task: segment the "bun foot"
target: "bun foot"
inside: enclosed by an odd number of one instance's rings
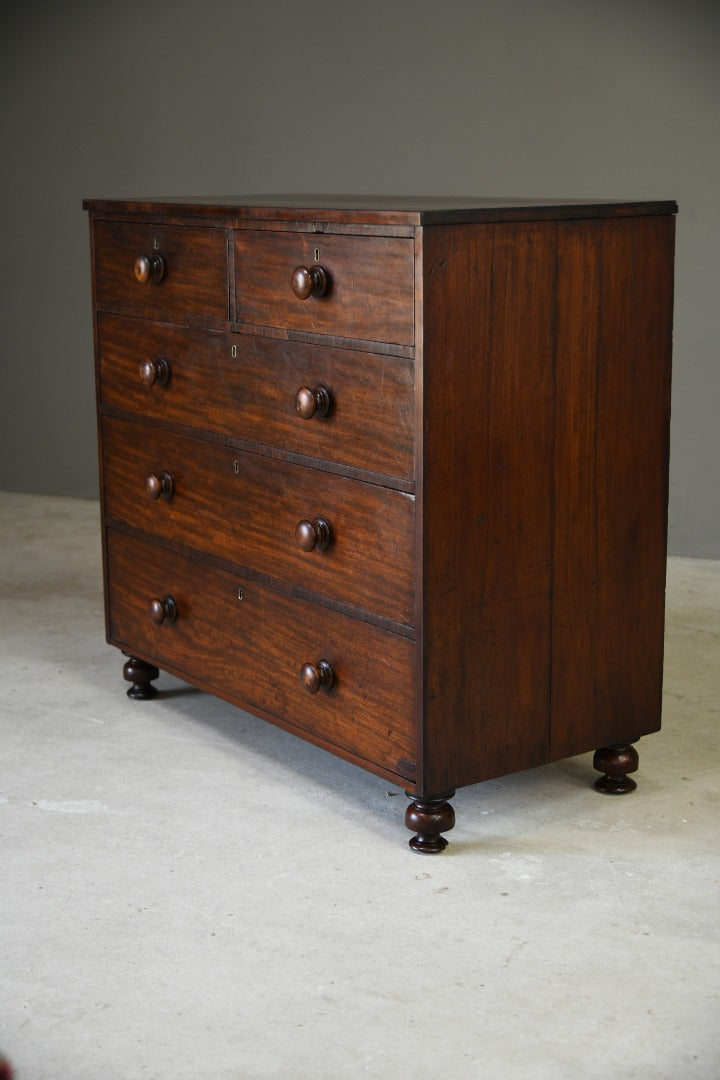
[[[455,811],[447,800],[454,792],[438,798],[417,798],[413,795],[407,794],[412,800],[406,809],[405,820],[406,827],[416,834],[410,839],[409,844],[414,851],[425,854],[438,854],[444,850],[449,842],[441,834],[452,829],[455,824]]]
[[[627,743],[599,749],[595,752],[593,760],[593,768],[605,774],[597,779],[594,784],[595,789],[603,793],[616,795],[629,793],[636,789],[637,783],[627,775],[637,770],[639,760],[637,751],[633,745]]]
[[[156,666],[149,664],[142,660],[131,656],[123,666],[123,678],[132,684],[127,691],[128,697],[137,700],[146,700],[154,698],[158,693],[157,688],[152,684],[152,680],[159,678],[159,670]]]

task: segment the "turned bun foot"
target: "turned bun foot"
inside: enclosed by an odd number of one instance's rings
[[[123,666],[123,678],[132,684],[127,691],[128,697],[138,700],[146,700],[154,698],[159,693],[151,681],[159,677],[159,670],[156,666],[149,664],[142,660],[131,656]]]
[[[448,796],[436,798],[417,798],[409,793],[411,801],[406,810],[405,821],[406,827],[416,834],[410,839],[409,844],[414,851],[426,854],[437,854],[444,850],[449,842],[441,834],[452,829],[455,824],[455,811],[447,800]]]
[[[633,745],[627,743],[599,749],[595,752],[593,760],[593,768],[605,774],[595,780],[594,787],[600,792],[610,794],[626,794],[636,789],[637,783],[627,775],[638,770],[638,753]]]

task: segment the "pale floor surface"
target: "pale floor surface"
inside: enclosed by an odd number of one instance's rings
[[[720,562],[670,559],[669,570],[664,730],[640,742],[639,792],[615,799],[594,793],[590,755],[459,791],[454,801],[459,819],[447,853],[434,859],[411,854],[402,822],[405,799],[397,788],[162,674],[160,699],[145,704],[126,698],[119,653],[104,643],[97,504],[74,499],[0,495],[0,841],[2,848],[0,940],[0,1048],[15,1064],[17,1080],[200,1080],[413,1078],[705,1080],[720,1077],[720,994],[718,793],[720,789]]]

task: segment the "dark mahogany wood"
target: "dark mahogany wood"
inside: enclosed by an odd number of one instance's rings
[[[95,279],[96,301],[102,307],[135,315],[180,317],[186,314],[197,317],[214,317],[223,321],[228,319],[228,291],[227,238],[224,230],[201,228],[185,229],[161,223],[142,224],[101,220],[95,224]],[[163,275],[153,283],[150,263],[157,243],[157,253],[162,253]],[[147,277],[144,276],[145,263],[137,264],[138,256],[147,261]]]
[[[166,596],[162,598],[151,598],[149,605],[149,615],[152,622],[157,626],[165,624],[169,625],[175,623],[178,617],[178,606],[173,596]]]
[[[86,199],[83,207],[98,214],[157,217],[160,212],[171,217],[227,219],[239,225],[243,224],[300,227],[307,222],[311,229],[331,225],[347,228],[364,224],[377,228],[447,224],[483,224],[506,221],[531,221],[667,215],[678,212],[675,201],[629,201],[607,200],[494,198],[480,197],[331,195],[323,193],[285,194],[192,197],[174,197],[156,200],[128,200]]]
[[[134,272],[136,280],[141,284],[149,282],[159,284],[164,278],[166,271],[166,263],[164,257],[158,253],[148,255],[140,255],[135,259],[134,266]]]
[[[173,479],[170,473],[164,471],[157,475],[152,473],[147,476],[145,483],[145,489],[147,497],[151,501],[156,501],[161,498],[167,500],[171,498],[173,493],[174,487]]]
[[[297,545],[303,552],[309,552],[315,549],[324,550],[329,546],[332,536],[330,524],[325,518],[319,517],[312,521],[304,520],[300,521],[296,527],[295,536]]]
[[[314,416],[322,420],[329,412],[331,405],[330,393],[325,386],[320,385],[312,388],[302,387],[297,391],[295,399],[297,413],[303,420],[309,420]]]
[[[423,336],[424,420],[422,439],[424,510],[422,545],[424,640],[421,658],[427,691],[420,724],[426,735],[423,772],[425,791],[435,792],[540,764],[547,761],[552,547],[553,353],[554,340],[555,224],[532,224],[428,229],[423,236],[424,331]],[[447,318],[447,298],[452,297],[454,318]]]
[[[640,736],[659,729],[663,663],[672,322],[674,218],[565,223],[558,229],[558,272],[554,479],[552,495],[554,514],[552,650],[553,655],[551,757],[555,759],[613,743],[630,731]]]
[[[105,509],[111,519],[128,523],[146,533],[226,559],[252,570],[411,625],[413,621],[414,498],[410,495],[247,453],[196,438],[185,437],[106,417],[102,424],[104,453]],[[297,523],[321,518],[328,524],[328,543],[300,550],[296,538]],[[153,501],[145,497],[146,476],[166,470],[172,477],[172,498]]]
[[[290,232],[240,230],[235,233],[236,319],[241,322],[402,344],[414,343],[413,296],[414,243],[410,239],[368,236],[312,235]],[[315,255],[319,256],[331,285],[323,296],[299,300],[292,287],[294,269],[300,264],[312,264]]]
[[[157,665],[408,788],[413,850],[442,852],[455,817],[447,794],[460,786],[594,749],[599,791],[618,795],[633,789],[637,757],[632,741],[659,728],[661,703],[675,203],[270,196],[148,202],[91,201],[108,639],[132,657],[126,666],[132,697],[152,696]]]
[[[141,362],[139,374],[143,386],[149,389],[155,385],[162,386],[166,386],[170,379],[170,367],[166,358],[162,357],[151,359]]]
[[[317,298],[325,296],[329,291],[331,283],[329,277],[324,268],[318,265],[314,265],[309,268],[305,267],[297,267],[294,271],[291,278],[291,288],[298,299],[305,300],[312,296]]]
[[[98,327],[101,402],[104,406],[126,410],[153,421],[191,422],[195,427],[309,456],[409,480],[413,478],[414,396],[414,364],[408,359],[246,335],[215,333],[169,326],[165,324],[99,314]],[[297,395],[301,387],[328,398],[326,409],[319,408],[310,422],[305,422],[297,407]],[[172,373],[168,379],[143,380],[138,365],[164,363]]]
[[[431,790],[479,780],[620,741],[629,729],[643,735],[659,728],[663,641],[672,287],[672,217],[643,218],[426,231],[423,248],[425,301],[424,350],[424,660],[429,682],[422,727],[427,731],[426,784]],[[448,291],[454,294],[458,320],[447,321],[441,304]],[[463,537],[463,545],[446,544],[448,517]],[[453,683],[445,675],[456,667],[464,676]],[[472,311],[488,315],[473,323]]]
[[[416,834],[409,840],[409,845],[415,852],[423,854],[438,854],[447,847],[448,840],[440,834],[451,830],[455,824],[455,811],[447,799],[453,795],[453,791],[444,796],[434,798],[409,796],[412,800],[406,809],[405,820],[406,827]]]
[[[162,668],[184,672],[188,679],[217,690],[244,708],[258,709],[301,734],[305,733],[342,755],[343,751],[402,780],[414,766],[415,752],[413,732],[414,694],[412,641],[305,601],[287,597],[264,585],[218,569],[196,557],[190,559],[109,528],[106,536],[110,590],[110,641],[128,653],[133,648]],[[302,667],[320,657],[334,669],[334,685],[328,693],[308,694],[299,676]],[[147,615],[150,599],[172,596],[179,612],[176,622],[156,626]]]
[[[610,747],[602,748],[596,751],[593,758],[593,767],[605,775],[595,780],[594,786],[598,791],[608,794],[624,794],[634,791],[638,785],[628,774],[636,771],[639,763],[638,753],[634,746],[628,742]]]
[[[305,689],[311,694],[315,694],[321,689],[328,691],[334,686],[335,676],[332,666],[325,660],[321,658],[314,663],[305,663],[300,672],[300,679]]]
[[[158,691],[151,681],[159,678],[159,668],[131,655],[123,666],[123,678],[132,684],[127,691],[127,696],[136,700],[148,700],[157,696]]]

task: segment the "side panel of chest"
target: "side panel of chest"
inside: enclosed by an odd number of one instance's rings
[[[423,519],[424,741],[428,785],[437,791],[646,735],[659,728],[662,679],[674,220],[669,216],[590,222],[556,222],[425,230]],[[445,297],[455,296],[455,320],[446,320]]]

